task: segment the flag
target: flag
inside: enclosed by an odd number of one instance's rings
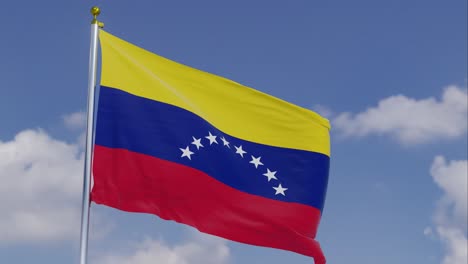
[[[186,66],[156,55],[101,30],[100,37],[102,56],[102,68],[97,115],[93,161],[94,184],[91,195],[92,201],[128,212],[148,213],[194,227],[199,231],[243,243],[286,250],[313,257],[316,263],[325,263],[325,259],[315,238],[324,204],[328,179],[330,149],[328,120],[311,111],[221,77]]]

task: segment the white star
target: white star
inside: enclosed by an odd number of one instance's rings
[[[238,146],[240,147],[234,146],[236,149],[236,154],[239,154],[243,159],[243,154],[248,153],[242,149],[242,145]]]
[[[274,187],[272,188],[276,190],[276,191],[275,195],[282,194],[284,196],[286,196],[285,191],[289,189],[287,188],[283,188],[281,184],[280,183],[278,187]]]
[[[230,148],[229,144],[231,143],[229,142],[223,137],[221,137],[222,142],[223,140],[223,145],[228,147],[229,148]]]
[[[253,155],[252,157],[251,155],[252,159],[249,163],[250,163],[254,164],[257,169],[259,165],[263,165],[264,164],[260,161],[261,157],[261,156],[257,158],[256,159]]]
[[[210,131],[209,134],[209,136],[204,137],[206,138],[210,141],[210,145],[212,145],[212,143],[214,143],[218,144],[218,143],[216,139],[217,136],[212,135]]]
[[[191,155],[194,154],[194,153],[190,151],[189,147],[188,145],[185,149],[181,148],[179,149],[184,153],[180,156],[183,157],[187,157],[190,161],[191,159]]]
[[[200,147],[204,147],[201,143],[201,138],[197,139],[195,137],[191,137],[193,138],[193,142],[191,144],[195,145],[197,147],[197,151]]]
[[[277,179],[277,177],[275,175],[277,171],[273,171],[273,172],[268,169],[267,168],[267,172],[264,174],[262,174],[268,178],[268,182],[272,179],[278,180]]]

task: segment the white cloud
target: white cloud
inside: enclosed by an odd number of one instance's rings
[[[316,112],[322,116],[328,119],[330,119],[335,115],[333,111],[329,108],[328,107],[323,105],[317,104],[312,107],[312,110]]]
[[[433,235],[433,233],[432,228],[428,227],[426,227],[423,232],[425,236],[432,237]]]
[[[446,254],[442,264],[464,264],[468,263],[468,245],[467,234],[468,230],[467,223],[468,219],[467,215],[468,197],[467,191],[468,177],[468,161],[466,160],[447,162],[443,156],[437,156],[434,160],[431,169],[431,174],[436,184],[445,192],[437,204],[436,210],[434,216],[435,229],[439,238],[444,244],[446,248]]]
[[[81,149],[85,147],[86,139],[86,122],[87,120],[86,113],[79,111],[80,112],[76,112],[69,114],[65,115],[62,117],[64,125],[68,128],[72,130],[78,130],[81,132],[78,137],[77,140],[78,145]]]
[[[450,218],[458,221],[457,224],[464,225],[464,230],[467,230],[467,210],[468,204],[467,197],[468,175],[467,177],[468,164],[467,160],[453,161],[447,162],[443,156],[437,156],[434,160],[431,169],[431,175],[436,183],[444,192],[444,196],[440,202],[439,207],[444,208],[450,208]],[[441,221],[447,221],[447,219],[441,219]],[[443,214],[446,215],[447,211]]]
[[[0,244],[20,242],[29,242],[51,240],[60,240],[78,237],[80,220],[80,199],[82,182],[83,158],[78,146],[74,144],[69,144],[52,138],[41,130],[26,130],[17,134],[13,140],[5,142],[0,141],[0,206]]]
[[[221,264],[228,263],[230,254],[229,249],[224,240],[206,235],[199,234],[189,241],[179,245],[171,246],[162,241],[148,239],[136,245],[134,252],[127,255],[118,255],[114,252],[109,255],[100,257],[93,263],[106,264],[152,264],[156,263],[173,264]]]
[[[86,115],[85,113],[80,111],[81,112],[76,112],[63,116],[64,125],[70,129],[79,129],[81,130],[85,128],[86,124]]]
[[[464,264],[468,263],[467,250],[467,246],[468,246],[466,233],[463,233],[460,229],[456,228],[447,228],[440,226],[437,230],[441,240],[445,244],[446,248],[446,254],[443,260],[442,264]]]
[[[466,88],[462,88],[455,86],[450,86],[445,88],[441,99],[429,98],[418,100],[401,95],[391,96],[380,101],[376,107],[372,107],[360,113],[355,114],[349,113],[342,113],[333,119],[333,126],[347,136],[364,136],[372,134],[387,134],[396,137],[400,142],[404,143],[413,144],[427,142],[439,139],[446,139],[459,137],[466,134],[467,128],[468,96]]]

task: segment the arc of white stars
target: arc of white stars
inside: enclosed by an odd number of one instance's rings
[[[209,135],[204,138],[206,138],[210,141],[210,145],[214,144],[212,143],[218,144],[217,139],[216,141],[217,136],[212,135],[210,131],[209,134]]]
[[[190,161],[191,159],[191,155],[192,155],[195,153],[191,151],[190,150],[188,145],[185,149],[181,148],[179,149],[183,152],[182,153],[181,157],[187,157]]]
[[[243,155],[247,153],[247,152],[242,149],[242,145],[241,145],[238,147],[234,145],[234,146],[236,150],[236,154],[239,154],[243,159]]]
[[[190,145],[185,148],[179,148],[182,152],[181,158],[186,157],[191,161],[191,155],[196,154],[190,150]],[[272,179],[277,180],[279,179],[276,176],[277,171],[271,171],[268,167],[266,173],[262,174],[263,176],[267,177],[269,183]],[[257,157],[251,155],[251,161],[248,162],[252,164],[257,168],[260,166],[265,165],[261,161],[261,156]],[[285,192],[289,189],[283,187],[281,183],[276,187],[272,187],[275,191],[275,195],[281,195],[286,196]],[[197,150],[205,146],[201,142],[202,138],[196,138],[192,136],[193,141],[190,143],[196,146]],[[204,137],[209,140],[210,145],[214,144],[219,144],[217,140],[217,136],[213,135],[209,130],[209,135]],[[243,159],[245,153],[249,153],[243,149],[242,145],[237,146],[233,145],[236,150],[235,153],[240,155]],[[230,142],[226,140],[227,139],[223,136],[219,138],[223,141],[223,146],[230,148]]]
[[[197,139],[195,137],[191,137],[193,138],[193,142],[191,144],[195,145],[197,148],[198,151],[200,148],[200,147],[204,147],[201,143],[201,138]]]
[[[259,165],[265,165],[260,161],[261,157],[260,155],[258,158],[253,157],[255,156],[250,156],[252,157],[252,160],[248,163],[251,163],[255,165],[255,168],[258,168]]]
[[[280,195],[286,196],[285,191],[289,189],[288,188],[284,188],[280,183],[278,186],[279,187],[274,187],[272,188],[276,190],[276,191],[275,195],[282,194]]]
[[[272,179],[278,180],[277,179],[277,177],[275,175],[277,171],[270,171],[267,167],[267,172],[262,175],[266,176],[268,178],[268,182]]]
[[[223,146],[228,146],[226,147],[230,148],[229,144],[231,143],[229,142],[223,137],[221,137],[221,139],[223,142]]]

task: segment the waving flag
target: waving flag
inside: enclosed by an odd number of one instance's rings
[[[192,226],[203,232],[244,243],[287,250],[314,257],[316,263],[325,263],[325,259],[315,238],[324,203],[328,178],[330,145],[328,121],[315,113],[221,77],[197,70],[161,57],[124,41],[101,30],[102,69],[96,129],[93,167],[94,184],[91,196],[94,202],[130,212],[151,213],[168,220],[172,220]]]

